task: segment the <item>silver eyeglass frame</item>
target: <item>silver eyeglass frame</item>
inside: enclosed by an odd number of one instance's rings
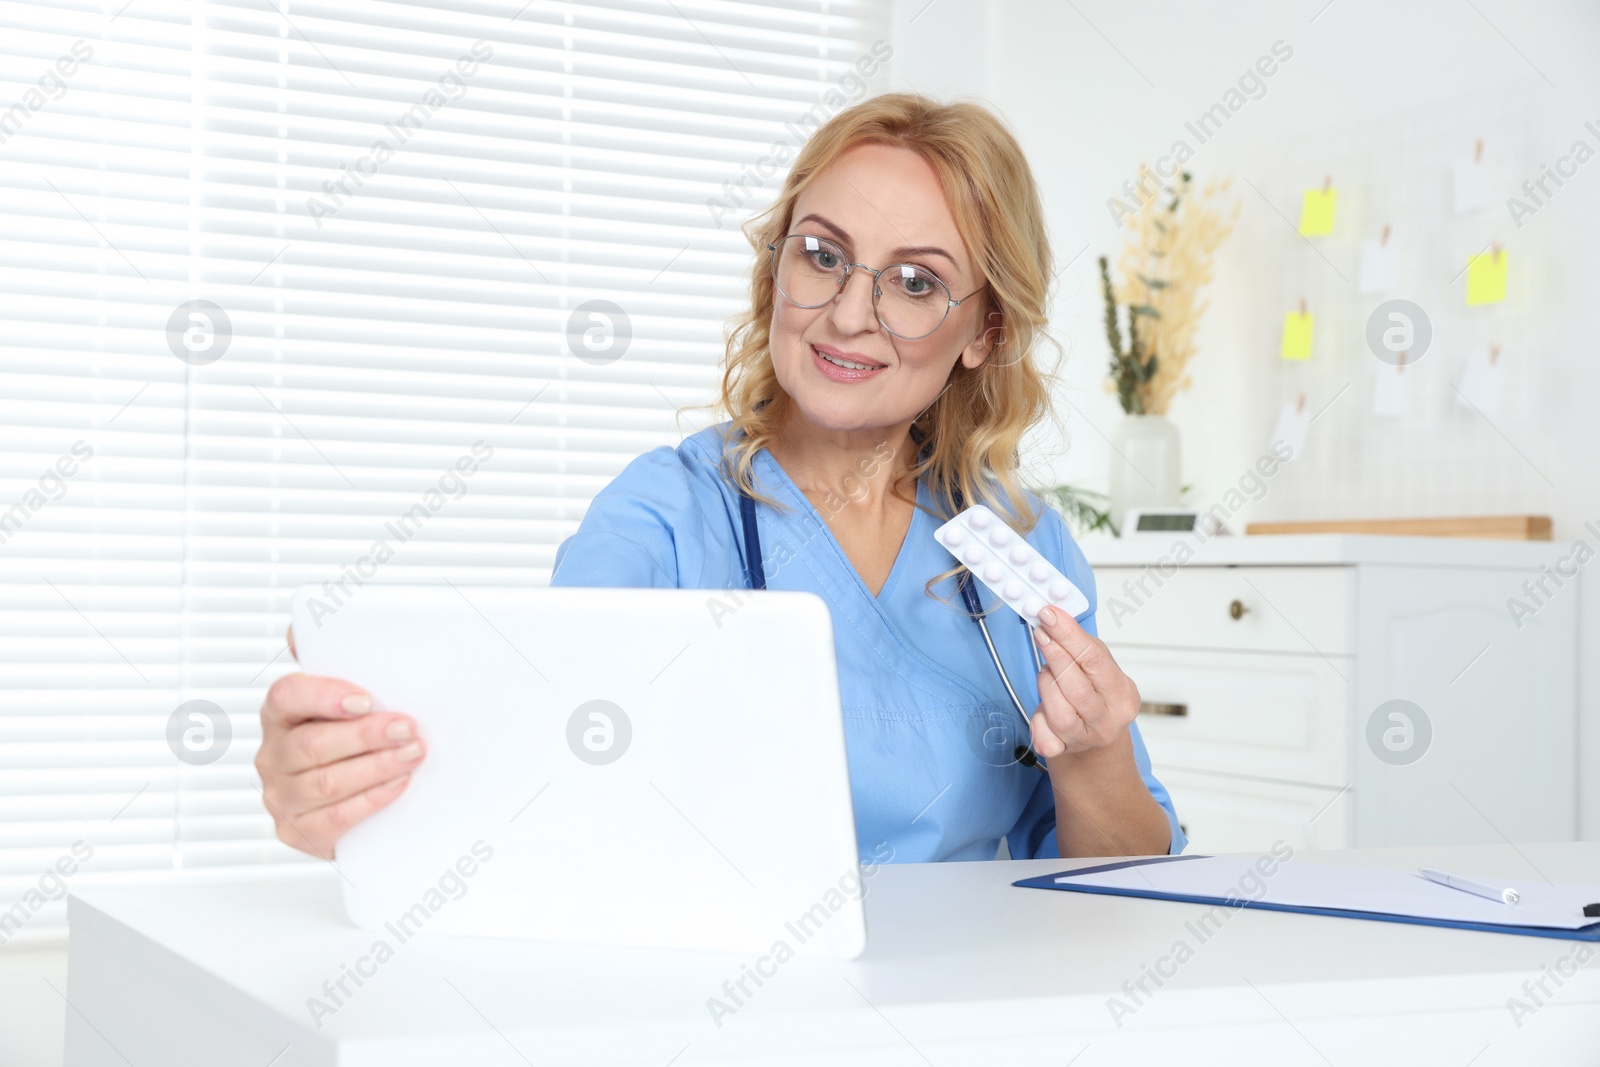
[[[844,271],[834,295],[818,304],[807,305],[795,300],[784,292],[777,279],[778,249],[784,242],[797,238],[808,238],[826,243],[839,251],[840,258],[845,259],[842,247],[831,239],[811,234],[791,234],[767,244],[766,248],[773,254],[769,268],[776,291],[794,306],[810,310],[824,307],[836,300],[848,284],[854,270],[858,267],[874,277],[872,303],[875,317],[888,333],[903,340],[919,340],[931,336],[948,320],[950,310],[961,306],[963,302],[987,287],[987,283],[962,298],[954,298],[948,285],[926,268],[920,268],[913,264],[894,263],[876,270],[863,263],[846,261],[842,264]],[[879,307],[882,291],[879,280],[882,273],[900,267],[909,267],[927,272],[947,293],[947,302],[941,321],[926,333],[912,337],[897,332],[883,320]]]

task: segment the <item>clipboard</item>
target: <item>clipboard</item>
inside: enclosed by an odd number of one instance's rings
[[[1550,938],[1600,942],[1600,922],[1585,917],[1584,905],[1600,899],[1600,886],[1495,879],[1520,892],[1529,906],[1502,904],[1428,881],[1410,871],[1336,864],[1275,861],[1264,855],[1182,855],[1140,858],[1028,878],[1012,883],[1019,887],[1139,897],[1235,908],[1239,907]],[[1216,892],[1218,886],[1231,886],[1239,892]]]

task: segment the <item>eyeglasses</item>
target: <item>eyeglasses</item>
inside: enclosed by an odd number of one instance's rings
[[[824,307],[842,292],[856,266],[874,276],[872,301],[876,317],[889,333],[906,341],[927,337],[940,327],[950,311],[984,287],[955,300],[947,286],[927,269],[909,264],[894,264],[876,271],[864,264],[849,262],[839,245],[825,238],[801,234],[791,235],[766,246],[773,254],[771,268],[777,289],[787,300],[799,307],[811,309]]]

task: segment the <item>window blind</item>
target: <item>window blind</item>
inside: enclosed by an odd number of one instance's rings
[[[736,223],[769,203],[804,132],[865,92],[864,74],[886,59],[875,0],[516,2],[345,0],[0,0],[0,297],[7,315],[0,337],[0,626],[0,944],[61,935],[65,909],[57,887],[157,878],[300,877],[310,861],[274,840],[252,765],[264,688],[292,666],[283,645],[289,591],[308,583],[356,595],[364,582],[546,583],[557,544],[575,528],[590,498],[632,457],[705,424],[676,410],[713,397],[724,319],[738,308],[751,255]]]

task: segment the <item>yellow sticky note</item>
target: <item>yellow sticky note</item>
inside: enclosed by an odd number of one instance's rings
[[[1507,279],[1508,252],[1504,249],[1494,251],[1473,256],[1469,261],[1467,273],[1467,305],[1475,305],[1499,303],[1505,299]]]
[[[1310,358],[1314,317],[1309,313],[1291,311],[1285,315],[1280,346],[1280,356],[1286,360],[1306,360]]]
[[[1298,232],[1306,236],[1317,236],[1330,234],[1333,229],[1337,197],[1337,190],[1331,186],[1327,188],[1307,190],[1304,194]]]

